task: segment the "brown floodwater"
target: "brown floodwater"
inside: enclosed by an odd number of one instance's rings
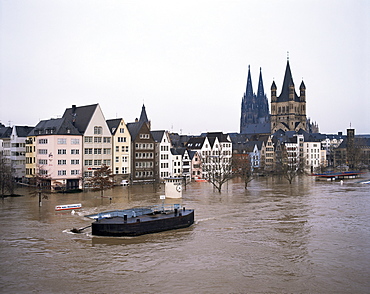
[[[161,204],[159,197],[165,192],[151,185],[128,187],[117,187],[104,193],[107,197],[101,198],[98,192],[85,192],[77,194],[51,194],[39,207],[37,198],[30,195],[30,188],[19,188],[16,192],[25,196],[0,199],[1,224],[0,229],[0,293],[240,293],[370,293],[370,185],[357,183],[358,179],[341,182],[319,182],[310,177],[297,178],[290,186],[285,179],[271,178],[259,178],[252,181],[247,189],[237,180],[225,184],[221,194],[214,190],[209,183],[192,183],[187,185],[181,201],[184,206],[195,209],[195,224],[189,228],[135,237],[92,237],[90,227],[81,234],[72,234],[69,229],[88,226],[92,222],[83,215],[108,210]],[[75,213],[54,211],[55,205],[81,203],[83,207]],[[166,203],[175,203],[179,201],[166,199]]]

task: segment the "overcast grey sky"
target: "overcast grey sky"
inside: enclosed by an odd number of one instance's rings
[[[127,122],[132,122],[139,115],[144,102],[153,129],[164,129],[185,134],[197,134],[208,131],[239,132],[241,100],[246,86],[248,68],[250,64],[254,90],[256,93],[260,66],[262,70],[265,91],[270,102],[270,88],[274,79],[280,94],[289,50],[289,60],[297,93],[302,77],[307,89],[307,116],[318,123],[322,133],[335,133],[346,130],[351,125],[359,133],[370,133],[370,99],[367,92],[370,80],[370,0],[268,1],[78,1],[0,0],[1,17],[0,30],[0,122],[6,125],[36,125],[39,120],[60,117],[68,107],[99,103],[106,119],[121,117]]]

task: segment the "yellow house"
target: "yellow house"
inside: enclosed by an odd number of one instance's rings
[[[131,160],[130,156],[131,152],[131,136],[126,125],[126,124],[122,118],[107,120],[107,124],[111,132],[112,136],[112,171],[115,177],[116,184],[120,184],[124,180],[129,180],[129,176],[131,172]]]

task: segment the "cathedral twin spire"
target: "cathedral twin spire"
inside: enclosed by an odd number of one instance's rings
[[[250,70],[250,66],[248,66],[248,73],[246,89],[242,100],[241,111],[240,128],[240,132],[243,133],[248,132],[248,128],[252,127],[255,129],[257,125],[263,124],[269,120],[269,110],[267,98],[264,89],[262,77],[262,71],[260,67],[260,70],[258,86],[257,95],[253,92],[253,88]]]

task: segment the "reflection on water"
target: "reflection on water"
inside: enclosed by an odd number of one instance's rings
[[[184,206],[195,209],[195,224],[188,228],[135,237],[123,237],[117,238],[91,236],[91,228],[86,229],[82,234],[72,234],[69,229],[87,227],[92,221],[83,216],[100,211],[161,204],[159,197],[164,191],[153,185],[126,187],[117,187],[105,193],[105,197],[101,198],[99,192],[85,192],[77,194],[53,194],[38,208],[38,198],[30,196],[31,189],[21,188],[17,191],[23,197],[7,198],[1,201],[0,252],[1,263],[0,288],[2,293],[50,293],[54,292],[91,293],[155,293],[159,292],[198,293],[367,293],[370,286],[370,229],[368,222],[370,203],[370,186],[347,181],[342,185],[336,182],[315,182],[311,177],[299,178],[290,186],[286,181],[275,178],[259,178],[252,181],[247,190],[237,179],[226,185],[220,195],[207,183],[193,183],[188,185],[181,201]],[[54,207],[59,204],[82,203],[82,208],[75,213],[54,211]],[[179,199],[166,199],[166,204],[178,203]]]

